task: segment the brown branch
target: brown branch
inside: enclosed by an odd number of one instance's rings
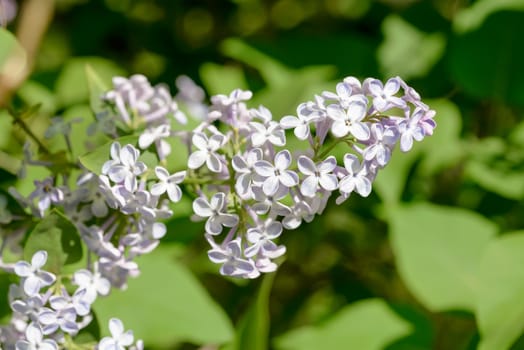
[[[6,106],[9,102],[12,96],[28,77],[32,72],[40,44],[52,19],[54,11],[55,0],[26,0],[23,4],[20,10],[16,31],[16,35],[27,56],[25,66],[17,74],[6,74],[0,75],[0,108]],[[20,62],[16,62],[20,57],[13,56],[6,63],[5,67],[15,67],[20,65]]]

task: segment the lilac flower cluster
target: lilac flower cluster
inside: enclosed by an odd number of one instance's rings
[[[332,193],[338,192],[337,204],[343,203],[353,192],[365,197],[369,195],[377,172],[388,163],[395,145],[399,142],[401,151],[410,151],[414,140],[419,141],[431,134],[436,125],[433,119],[435,112],[420,100],[420,96],[399,77],[391,78],[384,84],[377,79],[369,78],[362,83],[354,77],[349,77],[336,85],[336,92],[325,91],[313,100],[298,105],[296,116],[285,116],[279,121],[274,121],[270,111],[263,106],[250,110],[246,104],[253,94],[249,91],[235,90],[229,96],[223,95],[214,96],[207,116],[193,132],[188,163],[188,176],[186,182],[200,196],[193,201],[194,219],[205,220],[206,237],[212,248],[208,253],[210,260],[221,265],[220,272],[224,275],[255,279],[261,273],[274,271],[277,266],[274,261],[285,253],[286,248],[275,243],[284,229],[296,229],[303,221],[308,222],[323,211]],[[286,129],[292,129],[296,138],[307,143],[305,149],[293,152],[286,148]],[[340,146],[345,147],[343,156],[336,158],[332,151],[340,150]]]
[[[64,284],[65,280],[59,279],[53,274],[43,269],[48,257],[46,251],[38,251],[32,256],[31,263],[20,261],[10,266],[16,275],[20,277],[20,284],[11,284],[8,295],[10,306],[13,312],[10,325],[0,327],[0,342],[6,350],[12,349],[21,350],[35,349],[56,350],[60,347],[68,348],[67,343],[93,320],[90,307],[99,295],[108,295],[110,288],[110,282],[99,274],[83,269],[76,271],[73,275],[71,282],[76,288],[73,293],[69,294]],[[121,346],[132,346],[128,349],[143,350],[143,343],[139,340],[134,346],[132,333],[123,334],[123,327],[119,320],[112,319],[109,324],[112,337],[103,338],[96,349],[103,350],[115,349],[115,342],[120,341]]]
[[[52,210],[58,210],[75,226],[89,251],[86,269],[76,271],[70,281],[79,288],[74,291],[56,284],[57,277],[41,270],[47,254],[44,250],[34,255],[32,265],[22,261],[13,267],[2,262],[2,251],[10,244],[17,247],[21,236],[14,231],[4,235],[0,252],[0,267],[21,277],[22,288],[12,290],[13,325],[0,328],[0,338],[7,348],[31,348],[29,344],[51,344],[51,340],[62,345],[66,339],[63,335],[73,336],[91,321],[90,306],[98,295],[107,295],[112,287],[126,289],[128,278],[139,275],[139,266],[133,261],[136,257],[153,251],[166,232],[166,226],[161,221],[173,216],[168,203],[180,201],[182,192],[178,184],[185,178],[185,171],[170,173],[161,165],[171,150],[165,138],[172,137],[171,120],[185,123],[185,117],[165,87],[152,87],[144,76],[133,76],[129,80],[118,77],[114,79],[115,89],[101,97],[111,107],[100,113],[89,131],[93,133],[102,131],[112,137],[124,136],[133,133],[138,133],[138,146],[144,150],[150,150],[158,155],[159,163],[150,170],[140,159],[140,150],[129,144],[123,146],[117,142],[112,143],[110,150],[110,159],[104,163],[98,175],[72,162],[73,169],[64,169],[63,173],[35,182],[35,190],[25,198],[13,188],[8,191],[29,214],[17,219],[6,207],[2,210],[6,225],[35,216],[44,219]],[[113,338],[100,342],[99,349],[123,348],[132,344],[130,337],[121,331],[121,323],[117,320],[109,323]],[[54,118],[45,137],[63,136],[72,157],[70,138],[71,125],[60,118]],[[41,162],[26,146],[27,164],[53,167],[53,162]],[[79,175],[71,186],[70,177],[73,172]],[[43,337],[51,336],[50,341],[42,341]],[[24,345],[16,345],[18,341],[25,341]],[[49,288],[43,293],[38,292],[45,287]],[[21,231],[29,229],[25,225]],[[66,277],[60,276],[62,283]]]

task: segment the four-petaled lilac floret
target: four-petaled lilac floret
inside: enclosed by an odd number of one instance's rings
[[[111,318],[109,321],[109,328],[111,335],[110,337],[105,337],[99,342],[97,350],[125,350],[127,346],[133,345],[134,337],[133,332],[130,330],[124,332],[124,328],[123,324],[121,320],[117,318]]]
[[[198,149],[189,155],[188,164],[189,169],[197,169],[206,164],[207,168],[213,172],[218,173],[222,171],[223,164],[217,152],[227,141],[225,136],[221,134],[213,134],[209,139],[205,133],[195,132],[192,138],[192,143]]]
[[[50,286],[55,282],[56,278],[54,274],[41,270],[41,269],[45,264],[47,260],[47,251],[39,250],[32,257],[31,264],[25,261],[20,261],[15,264],[14,270],[17,275],[24,278],[23,283],[23,291],[29,296],[33,296],[37,294],[42,287]]]
[[[270,222],[269,224],[262,227],[255,227],[247,230],[247,239],[252,245],[246,249],[244,253],[246,257],[253,257],[258,254],[263,257],[274,259],[283,255],[286,250],[285,246],[277,246],[272,240],[279,237],[282,232],[282,224],[279,222]]]
[[[215,244],[211,236],[207,235],[205,236],[213,248],[208,251],[208,256],[211,261],[218,264],[222,264],[220,271],[221,275],[231,276],[235,276],[247,278],[256,278],[259,274],[252,261],[247,260],[242,258],[241,241],[240,237],[230,241],[223,247]]]
[[[373,106],[377,111],[382,112],[392,107],[397,107],[402,108],[406,106],[406,102],[400,98],[395,96],[398,92],[401,86],[400,78],[395,77],[388,80],[384,86],[381,81],[377,79],[367,79],[364,83],[364,87],[370,94],[373,98]]]
[[[371,181],[368,177],[368,173],[367,169],[364,164],[361,164],[359,160],[355,155],[351,154],[347,154],[344,156],[345,176],[339,181],[339,189],[341,193],[348,195],[354,191],[360,195],[366,197],[370,194],[372,186]]]
[[[338,178],[331,172],[337,167],[336,157],[331,156],[316,165],[308,156],[300,156],[297,163],[298,167],[302,174],[306,175],[306,178],[303,180],[300,188],[303,195],[309,197],[314,197],[320,187],[327,191],[334,191],[338,185]]]
[[[16,350],[57,350],[58,346],[55,340],[49,339],[44,339],[42,329],[38,325],[34,323],[30,323],[27,327],[25,331],[25,340],[18,340],[15,346]]]
[[[275,194],[281,185],[288,188],[298,185],[298,176],[294,171],[286,169],[291,165],[292,158],[290,153],[287,149],[276,153],[274,160],[274,165],[265,160],[260,160],[255,163],[254,169],[257,174],[265,178],[262,187],[265,194],[269,196]]]
[[[234,214],[230,214],[226,212],[226,195],[222,192],[214,194],[210,201],[202,197],[197,198],[193,203],[193,210],[198,217],[204,218],[208,218],[205,225],[206,232],[213,235],[219,235],[222,231],[222,227],[233,227],[237,225],[239,220],[238,215]]]
[[[158,165],[155,169],[155,173],[159,181],[153,185],[151,189],[151,193],[155,196],[159,196],[167,192],[169,199],[173,202],[177,202],[181,199],[182,193],[181,189],[178,185],[183,181],[186,175],[186,171],[181,171],[170,175],[168,171],[164,168]]]
[[[363,95],[353,95],[347,104],[347,108],[342,107],[340,104],[332,104],[327,107],[327,113],[330,118],[333,119],[333,123],[331,127],[331,131],[335,137],[340,138],[347,136],[349,134],[353,136],[358,140],[363,141],[368,140],[370,136],[369,126],[363,121],[367,113],[368,103],[367,98]]]

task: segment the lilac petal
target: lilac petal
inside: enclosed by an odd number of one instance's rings
[[[124,346],[128,346],[132,344],[134,340],[133,330],[129,330],[120,336],[119,341],[120,345]]]
[[[45,340],[39,344],[39,349],[42,350],[57,350],[58,348],[58,347],[55,341],[51,339],[47,339]]]
[[[28,262],[24,261],[20,261],[16,263],[15,262],[14,268],[15,274],[21,277],[26,277],[32,274],[33,273],[33,269],[31,265]]]
[[[270,241],[266,241],[263,246],[264,256],[274,259],[279,257],[286,253],[286,247],[284,246],[277,246],[274,242]]]
[[[358,99],[356,100],[351,102],[348,107],[347,114],[348,118],[353,122],[361,121],[365,116],[367,111],[367,100],[364,100]]]
[[[324,174],[319,178],[319,182],[321,187],[328,191],[333,191],[337,188],[338,184],[338,180],[336,176],[333,174]]]
[[[212,152],[209,156],[206,161],[206,166],[213,172],[217,173],[221,172],[222,168],[222,163],[217,155],[213,153]]]
[[[155,173],[158,179],[164,181],[166,181],[169,177],[169,172],[164,168],[160,166],[156,166],[155,169]]]
[[[221,192],[219,192],[214,195],[213,196],[210,201],[210,208],[220,211],[224,207],[225,203],[225,193]]]
[[[47,252],[43,250],[39,250],[33,255],[32,259],[31,264],[35,269],[39,269],[43,266],[44,266],[47,260]]]
[[[244,250],[244,255],[249,258],[253,257],[254,256],[259,252],[261,247],[260,244],[256,243],[255,244],[249,247]]]
[[[43,336],[42,332],[39,326],[35,325],[36,324],[31,323],[27,328],[25,332],[26,333],[26,337],[28,341],[34,344],[38,344],[42,342]]]
[[[279,169],[280,170],[285,170],[291,163],[291,155],[289,151],[288,150],[284,150],[279,152],[278,152],[275,157],[275,168]]]
[[[255,147],[259,147],[263,145],[266,141],[266,137],[264,134],[260,133],[253,133],[251,137],[251,141],[253,146]]]
[[[235,155],[232,160],[232,165],[234,170],[238,172],[247,172],[249,167],[245,160],[241,156],[237,155]]]
[[[305,156],[300,156],[298,159],[297,164],[300,171],[301,172],[306,175],[313,175],[317,172],[317,168],[313,161],[309,158]]]
[[[121,149],[120,154],[120,159],[123,165],[130,167],[131,166],[135,164],[138,158],[138,150],[135,149],[132,145],[128,144]]]
[[[400,81],[396,77],[394,78],[390,78],[386,83],[383,90],[384,94],[388,96],[391,96],[395,94],[399,91],[400,87]]]
[[[282,224],[279,222],[272,222],[267,228],[267,237],[271,239],[273,239],[278,237],[281,235],[283,228],[282,229]]]
[[[269,177],[274,176],[275,170],[275,168],[268,161],[264,160],[260,160],[255,163],[254,169],[256,173],[260,175],[265,177]]]
[[[276,193],[278,189],[279,185],[279,178],[275,176],[271,176],[273,177],[268,177],[264,182],[262,187],[263,191],[266,195],[270,196]]]
[[[370,79],[368,82],[367,87],[371,94],[375,95],[376,96],[382,95],[383,91],[383,86],[382,82],[376,79]]]
[[[39,278],[35,276],[28,276],[24,282],[24,287],[23,285],[24,291],[28,296],[33,296],[39,293],[41,286],[41,282]]]
[[[173,202],[177,202],[181,199],[182,195],[182,191],[181,190],[178,186],[174,185],[172,185],[167,187],[167,191],[169,199]]]
[[[358,159],[355,155],[348,153],[346,153],[344,157],[344,163],[345,169],[351,174],[355,174],[353,173],[357,172],[360,167],[360,163]]]
[[[215,263],[223,263],[228,260],[228,255],[220,251],[216,250],[212,250],[208,251],[208,256],[211,261]]]
[[[298,127],[301,123],[299,119],[297,117],[293,116],[284,116],[280,121],[280,125],[285,129],[294,128]]]
[[[310,197],[314,197],[318,188],[318,179],[314,176],[307,176],[309,177],[305,178],[301,185],[300,189],[302,194],[305,196]]]
[[[342,82],[343,83],[338,83],[336,86],[337,95],[342,98],[345,99],[349,98],[351,96],[352,90],[351,86],[349,84]]]
[[[269,203],[265,202],[260,202],[252,205],[252,209],[254,210],[256,214],[260,215],[264,215],[265,214],[269,211],[271,207]]]
[[[287,187],[292,187],[298,184],[298,176],[295,172],[291,171],[283,171],[278,178],[281,183]]]
[[[204,217],[208,217],[214,214],[208,202],[203,198],[198,198],[194,200],[193,205],[193,211],[199,216]]]
[[[16,350],[34,350],[34,345],[33,345],[28,342],[23,340],[20,340],[16,342]]]
[[[189,156],[188,163],[188,167],[191,169],[196,169],[202,166],[206,161],[208,157],[208,153],[207,152],[202,150],[199,150],[194,152]]]
[[[145,149],[149,147],[155,140],[157,135],[147,130],[143,132],[142,133],[139,138],[138,143],[138,144],[141,149]]]
[[[222,225],[228,227],[233,227],[237,225],[239,221],[239,219],[237,215],[233,214],[221,214],[219,217]]]
[[[362,196],[363,197],[367,197],[371,192],[372,187],[371,182],[368,178],[364,177],[360,177],[356,182],[356,192]]]
[[[195,133],[192,138],[192,143],[200,150],[206,150],[208,145],[208,139],[206,135],[202,133]]]
[[[227,245],[227,249],[231,252],[231,256],[235,257],[239,257],[241,254],[240,242],[240,238],[238,238],[234,240],[229,242]]]
[[[340,138],[344,137],[348,134],[350,130],[346,124],[345,121],[336,121],[332,124],[331,129],[331,131],[334,136],[338,138]]]
[[[319,164],[318,167],[319,172],[324,173],[330,172],[334,170],[335,169],[337,165],[337,161],[335,157],[333,156],[329,156],[329,157]]]
[[[109,328],[110,332],[113,337],[114,338],[118,338],[123,334],[124,330],[123,324],[121,320],[116,318],[111,318],[109,322]]]
[[[310,133],[310,129],[308,124],[303,124],[305,125],[301,125],[297,126],[294,130],[294,133],[297,138],[301,140],[304,140],[308,138]]]
[[[237,179],[236,183],[235,188],[238,194],[242,196],[247,194],[249,191],[251,183],[251,178],[250,174],[241,174]]]
[[[150,191],[152,195],[157,196],[159,196],[164,193],[168,190],[168,187],[166,183],[164,182],[161,182],[157,183],[152,186]]]
[[[352,192],[355,188],[355,185],[356,179],[351,176],[346,176],[341,180],[339,184],[339,188],[340,192],[348,194]]]
[[[328,116],[332,119],[336,121],[339,121],[347,119],[347,114],[343,108],[340,105],[336,104],[330,104],[326,109]]]
[[[90,285],[91,283],[92,278],[92,274],[90,271],[86,270],[79,270],[74,273],[74,278],[73,276],[74,283],[81,287],[85,288],[85,287]]]
[[[349,130],[353,136],[359,140],[364,141],[368,140],[370,137],[370,132],[369,128],[366,123],[362,123],[356,122],[358,123],[354,123],[349,126]]]
[[[223,144],[225,140],[225,138],[223,135],[219,134],[213,134],[209,140],[209,148],[213,151],[215,151],[219,149]]]
[[[212,235],[219,235],[222,231],[222,226],[219,217],[213,216],[212,216],[206,221],[205,228],[206,233],[208,233]]]
[[[286,139],[284,130],[278,130],[271,134],[268,139],[271,143],[277,146],[284,146],[286,143]]]

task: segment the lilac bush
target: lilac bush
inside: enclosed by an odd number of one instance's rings
[[[0,328],[0,340],[5,349],[54,349],[71,347],[75,338],[93,319],[91,307],[98,297],[108,295],[112,288],[125,289],[129,278],[138,276],[140,270],[135,258],[154,250],[168,231],[163,221],[172,216],[178,202],[186,195],[193,199],[193,220],[203,222],[203,236],[209,243],[208,259],[217,264],[222,275],[250,279],[275,271],[287,248],[277,241],[285,230],[291,230],[321,214],[333,193],[339,205],[354,193],[364,197],[369,195],[378,172],[387,165],[397,144],[403,152],[409,151],[415,142],[433,133],[435,112],[422,102],[419,95],[398,76],[384,83],[371,77],[362,81],[350,76],[336,85],[335,92],[325,91],[297,107],[296,114],[276,119],[265,106],[248,107],[253,92],[236,89],[228,95],[211,96],[210,105],[204,104],[202,90],[186,77],[176,80],[181,91],[174,99],[165,85],[152,86],[144,75],[135,75],[129,78],[114,77],[112,89],[101,96],[94,123],[87,130],[90,136],[102,135],[114,140],[80,158],[65,162],[60,167],[26,147],[26,164],[48,167],[53,175],[35,183],[35,190],[25,198],[13,188],[9,192],[23,210],[15,215],[0,201],[0,222],[7,232],[0,251],[20,252],[20,240],[29,226],[25,224],[35,216],[44,221],[49,217],[73,226],[89,252],[86,265],[69,274],[44,270],[49,253],[44,250],[34,251],[30,263],[22,260],[13,264],[0,261],[1,268],[19,277],[19,283],[11,286],[8,296],[13,313],[11,324]],[[135,343],[132,331],[125,331],[121,320],[114,318],[109,321],[110,336],[90,345],[99,349],[143,349],[142,340]],[[63,137],[71,158],[70,125],[59,118],[54,121],[45,136],[50,138]],[[168,160],[169,155],[181,153],[172,145],[185,145],[188,157],[182,160],[183,167],[177,169]],[[295,138],[304,146],[300,149],[287,146],[290,138]],[[183,125],[189,121],[197,126],[191,129]]]

